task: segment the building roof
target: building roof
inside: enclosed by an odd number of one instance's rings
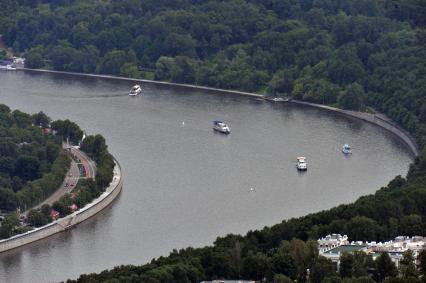
[[[337,254],[341,253],[350,252],[359,251],[367,249],[367,246],[365,245],[342,245],[328,251],[324,252],[324,254]]]

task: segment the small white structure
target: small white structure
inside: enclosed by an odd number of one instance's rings
[[[17,57],[13,57],[13,63],[15,64],[24,65],[25,63],[25,58]]]

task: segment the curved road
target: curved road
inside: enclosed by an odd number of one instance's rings
[[[70,151],[72,155],[81,161],[81,165],[85,168],[85,176],[81,176],[80,170],[78,164],[74,158],[72,159],[70,168],[65,177],[63,182],[59,188],[49,197],[38,205],[27,210],[24,214],[25,215],[32,209],[39,209],[42,205],[47,204],[51,205],[58,200],[64,195],[71,192],[77,184],[80,178],[94,178],[96,173],[96,166],[93,160],[92,160],[83,152],[76,148],[64,143],[63,148]]]
[[[67,148],[69,149],[71,153],[81,161],[81,163],[85,170],[85,174],[84,178],[90,178],[94,179],[96,174],[96,165],[94,161],[90,158],[82,151],[75,147],[69,146]]]

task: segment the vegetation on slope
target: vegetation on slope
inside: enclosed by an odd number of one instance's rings
[[[145,1],[126,0],[120,1],[73,0],[63,1],[41,0],[34,1],[8,0],[1,3],[0,31],[6,44],[18,52],[25,53],[28,68],[48,67],[58,70],[110,74],[134,77],[144,76],[146,69],[153,70],[156,79],[233,89],[256,91],[265,89],[272,94],[287,94],[299,99],[328,104],[337,104],[341,107],[358,110],[367,105],[374,106],[417,134],[419,141],[426,131],[422,125],[426,120],[426,103],[422,94],[425,90],[426,33],[424,29],[426,14],[426,5],[421,0],[353,0],[337,1],[292,0],[280,1],[271,0]]]
[[[23,210],[37,204],[46,198],[58,188],[64,177],[70,163],[70,159],[65,153],[61,151],[61,139],[49,134],[45,134],[40,126],[47,127],[51,120],[42,112],[31,116],[18,110],[12,112],[6,105],[0,105],[0,129],[2,137],[0,143],[0,210],[4,212],[9,212],[14,210],[19,207]]]
[[[83,134],[83,132],[77,124],[68,120],[57,120],[52,123],[52,128],[56,130],[58,135],[62,137],[62,140],[68,140],[80,144],[80,149],[96,162],[96,175],[94,181],[92,178],[79,180],[77,186],[73,189],[71,193],[66,194],[57,201],[53,203],[51,207],[47,205],[39,211],[32,211],[32,216],[38,220],[34,226],[41,226],[51,221],[50,214],[52,209],[58,212],[60,217],[64,217],[72,213],[74,209],[82,208],[87,204],[91,202],[102,194],[111,182],[113,178],[114,160],[107,147],[104,137],[100,135],[93,136],[89,135],[80,143]],[[73,205],[76,206],[73,210]]]
[[[83,136],[83,132],[78,125],[68,120],[59,120],[51,122],[51,119],[42,112],[32,115],[16,110],[12,112],[6,105],[0,104],[0,131],[2,139],[0,141],[0,210],[3,214],[7,214],[0,226],[0,239],[4,239],[31,229],[30,227],[23,227],[15,212],[17,208],[24,211],[40,203],[61,187],[62,183],[70,165],[71,156],[61,149],[63,142],[68,141],[77,145]],[[108,152],[105,140],[101,135],[87,137],[82,143],[81,147],[97,164],[97,173],[95,179],[81,180],[76,188],[70,194],[66,194],[51,206],[47,204],[37,210],[33,209],[28,212],[26,221],[30,226],[37,227],[43,226],[52,221],[51,213],[52,209],[56,210],[62,218],[71,213],[73,203],[80,209],[104,192],[106,188],[112,180],[113,176],[114,163],[113,158]]]
[[[167,257],[162,257],[140,267],[124,266],[96,275],[82,275],[77,282],[197,282],[203,279],[226,278],[242,278],[283,282],[294,280],[304,281],[309,268],[311,282],[359,282],[382,281],[387,277],[390,282],[418,282],[426,270],[425,254],[421,255],[420,273],[412,272],[413,260],[408,254],[399,275],[385,254],[375,262],[363,255],[355,254],[352,259],[346,259],[346,268],[337,274],[329,261],[317,255],[314,243],[308,240],[333,232],[346,233],[353,240],[386,240],[401,234],[408,235],[425,234],[426,222],[426,152],[424,148],[426,141],[426,48],[426,7],[422,0],[344,0],[317,1],[313,0],[277,0],[138,1],[132,0],[114,1],[76,0],[54,1],[19,1],[10,0],[1,2],[10,17],[0,17],[0,30],[6,43],[15,50],[26,54],[28,66],[35,68],[46,67],[59,70],[102,73],[135,77],[145,76],[142,70],[151,69],[155,74],[155,79],[253,91],[264,89],[271,95],[285,94],[296,98],[319,103],[333,104],[346,109],[362,110],[368,105],[384,112],[411,132],[417,139],[422,150],[406,178],[398,177],[373,195],[362,197],[354,203],[298,218],[288,220],[260,231],[251,231],[245,236],[229,235],[219,239],[210,247],[174,251]]]

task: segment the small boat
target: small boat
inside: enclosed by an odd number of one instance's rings
[[[296,166],[299,171],[306,171],[307,169],[306,157],[297,157],[297,162]]]
[[[287,102],[291,101],[291,98],[287,96],[279,96],[275,97],[262,95],[263,99],[268,100],[266,101],[277,102]]]
[[[220,121],[213,121],[213,130],[217,131],[221,133],[228,134],[230,133],[230,129],[229,128],[224,122]]]
[[[12,70],[16,70],[16,67],[14,65],[10,64],[4,65],[5,64],[0,64],[0,69],[9,71]]]
[[[344,144],[342,150],[343,153],[346,154],[352,154],[352,151],[350,145],[346,144]]]
[[[134,86],[133,86],[129,93],[129,96],[135,96],[139,95],[142,91],[141,87],[140,85],[136,85]]]

